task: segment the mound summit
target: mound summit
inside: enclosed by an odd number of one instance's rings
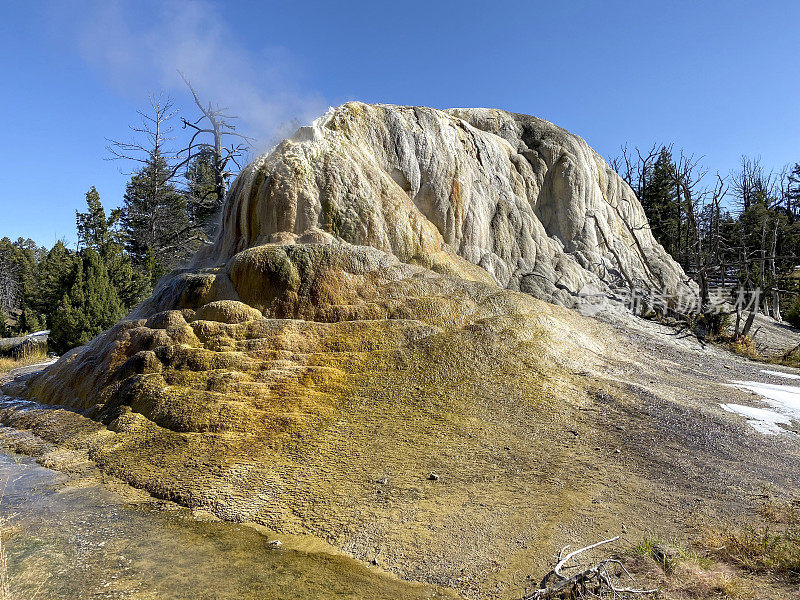
[[[652,237],[642,208],[629,186],[580,138],[539,118],[487,109],[456,109],[445,111],[424,108],[350,103],[334,109],[247,167],[232,187],[218,242],[199,256],[196,264],[218,265],[229,261],[241,251],[264,245],[344,243],[375,248],[399,261],[470,279],[484,279],[487,272],[500,287],[525,292],[563,306],[575,306],[581,290],[588,285],[600,291],[631,285],[671,297],[691,292],[686,275]],[[478,273],[459,258],[482,268]]]

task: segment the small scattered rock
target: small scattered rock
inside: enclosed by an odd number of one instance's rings
[[[280,548],[284,544],[279,540],[272,540],[268,542],[268,546],[276,548]]]
[[[437,481],[441,478],[440,477],[437,473],[433,472],[431,472],[428,477],[429,480],[432,481]]]
[[[664,544],[655,544],[652,548],[651,552],[654,559],[660,563],[667,563],[676,560],[680,555],[680,551],[674,547]]]

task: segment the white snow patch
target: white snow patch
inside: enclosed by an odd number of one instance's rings
[[[771,384],[748,381],[731,381],[732,384],[741,389],[745,389],[753,392],[761,396],[765,399],[766,403],[773,407],[776,411],[794,418],[800,421],[800,387],[788,385]]]
[[[791,379],[800,379],[800,375],[789,373],[779,371],[767,370],[762,369],[761,372],[770,375]]]
[[[781,423],[788,425],[791,423],[791,419],[776,412],[768,410],[737,404],[719,404],[724,410],[747,417],[748,424],[758,431],[765,434],[777,434],[786,432],[785,428],[779,427]]]
[[[800,386],[770,384],[750,381],[732,381],[731,384],[735,387],[753,392],[759,395],[772,410],[752,407],[736,404],[719,404],[723,409],[740,414],[748,418],[748,423],[761,433],[790,433],[779,424],[790,425],[792,421],[800,421]]]

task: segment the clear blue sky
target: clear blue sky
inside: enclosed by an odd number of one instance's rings
[[[27,5],[5,0],[0,29],[2,132],[0,146],[0,236],[25,236],[50,246],[57,237],[75,241],[74,210],[82,207],[84,192],[94,184],[108,207],[119,204],[126,179],[124,165],[104,161],[106,138],[127,138],[126,129],[150,92],[165,88],[182,108],[191,108],[174,71],[180,67],[207,93],[242,115],[242,127],[266,142],[277,126],[295,115],[305,118],[348,100],[435,106],[489,106],[541,116],[582,136],[605,157],[615,156],[621,143],[644,145],[667,141],[705,158],[707,168],[727,173],[743,154],[760,155],[769,169],[800,161],[800,2],[792,0],[765,2],[740,1],[676,2],[623,1],[527,2],[301,2],[46,2]]]

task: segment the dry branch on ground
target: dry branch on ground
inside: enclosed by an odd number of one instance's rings
[[[583,553],[598,547],[618,540],[621,536],[617,536],[564,554],[570,546],[565,546],[559,554],[559,558],[552,571],[547,574],[540,584],[540,588],[524,596],[522,600],[545,600],[555,598],[609,598],[620,599],[647,596],[655,597],[658,589],[640,589],[624,586],[621,582],[624,576],[635,584],[634,579],[619,559],[611,558],[605,559],[588,568],[570,576],[564,575],[563,570],[569,568],[570,561],[575,561],[577,567],[577,557]],[[554,579],[555,583],[547,583]]]

